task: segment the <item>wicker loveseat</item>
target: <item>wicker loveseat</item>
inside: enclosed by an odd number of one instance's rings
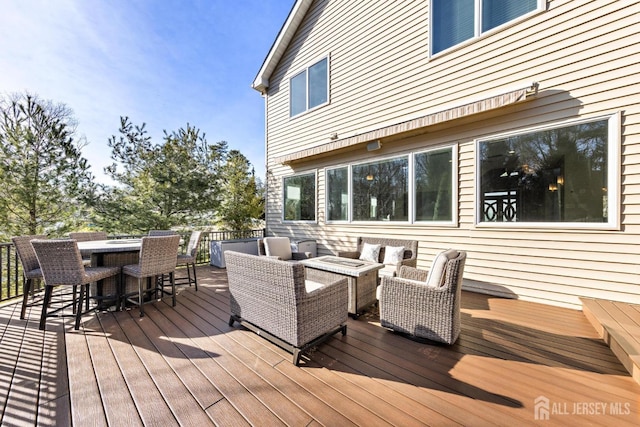
[[[381,281],[379,303],[381,325],[399,332],[448,344],[453,344],[458,338],[460,331],[460,303],[463,271],[466,259],[466,252],[449,249],[437,255],[429,271],[403,266],[400,270],[398,277],[383,277]]]
[[[302,352],[328,338],[340,330],[345,335],[348,307],[347,278],[336,279],[337,276],[320,271],[308,270],[301,264],[282,261],[273,258],[226,251],[225,257],[230,295],[230,327],[236,321],[283,348],[293,353],[293,363],[297,366]]]
[[[385,238],[363,237],[362,236],[357,238],[357,246],[355,251],[342,251],[338,252],[337,256],[356,259],[360,258],[365,243],[376,245],[380,245],[379,255],[377,262],[382,263],[385,261],[386,247],[404,247],[404,252],[401,261],[392,264],[387,262],[385,268],[379,271],[379,276],[395,276],[399,271],[400,267],[405,266],[416,267],[417,263],[418,240],[406,240]]]

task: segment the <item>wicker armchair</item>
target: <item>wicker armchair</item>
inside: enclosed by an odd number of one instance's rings
[[[401,261],[394,263],[388,263],[385,268],[379,271],[379,276],[396,276],[402,266],[416,267],[417,263],[418,240],[405,240],[384,238],[364,237],[358,237],[357,242],[356,250],[352,251],[340,251],[336,256],[357,259],[361,256],[363,247],[365,243],[376,245],[380,245],[380,249],[377,261],[382,264],[385,260],[386,247],[404,247],[404,252]]]
[[[230,327],[236,321],[293,354],[293,364],[298,365],[301,353],[323,341],[339,331],[345,334],[348,308],[347,279],[307,269],[301,264],[282,261],[271,258],[226,251],[225,257],[230,295]]]
[[[195,285],[195,290],[198,290],[196,271],[197,254],[198,254],[202,232],[200,231],[192,231],[186,250],[186,254],[179,254],[177,257],[177,265],[180,266],[185,265],[186,267],[187,277],[176,279],[176,284],[191,284]]]
[[[449,250],[438,255],[434,260],[432,267],[429,272],[410,267],[403,266],[398,277],[383,277],[381,281],[379,305],[380,309],[380,322],[382,326],[414,336],[448,344],[453,344],[458,338],[460,331],[460,303],[463,272],[467,253]]]
[[[12,241],[22,266],[23,274],[23,301],[21,310],[20,319],[25,319],[26,313],[26,308],[39,304],[39,301],[35,301],[33,285],[35,281],[39,281],[43,279],[42,272],[35,252],[31,243],[32,240],[37,239],[42,240],[48,237],[45,235],[26,235],[12,237]],[[34,299],[29,304],[29,298],[30,294]]]
[[[144,316],[143,304],[155,301],[152,299],[145,301],[145,297],[153,294],[155,298],[169,293],[172,297],[172,305],[176,306],[176,299],[174,273],[177,263],[177,255],[180,239],[178,234],[163,236],[153,236],[143,237],[140,251],[139,264],[123,265],[122,270],[123,277],[121,281],[124,285],[127,275],[138,279],[138,291],[123,295],[123,305],[127,302],[140,306],[140,317]],[[164,280],[151,280],[166,274],[170,275],[169,279],[172,289],[170,293],[164,289]],[[138,295],[137,300],[131,297]],[[146,287],[142,286],[146,281]]]
[[[258,255],[263,256],[269,256],[284,261],[296,261],[309,258],[313,255],[309,252],[292,252],[290,239],[287,237],[266,237],[257,241],[258,247]]]
[[[82,315],[91,311],[96,308],[90,309],[88,304],[89,288],[90,283],[120,274],[120,267],[85,267],[75,240],[32,240],[32,244],[41,268],[45,283],[45,293],[39,327],[40,331],[45,329],[47,317],[75,317],[75,324],[74,329],[78,330]],[[49,310],[53,289],[57,286],[72,286],[74,298],[54,310]],[[75,313],[65,314],[64,309],[74,307]],[[82,312],[82,302],[87,299],[86,310]],[[80,292],[75,299],[76,291],[79,287]]]

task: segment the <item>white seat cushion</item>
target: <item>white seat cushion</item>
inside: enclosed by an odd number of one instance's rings
[[[435,257],[428,275],[426,282],[427,286],[437,288],[441,286],[444,280],[444,271],[447,261],[457,257],[459,253],[455,249],[450,249],[440,253]]]
[[[395,277],[396,275],[397,270],[396,269],[396,265],[385,265],[382,269],[378,270],[378,273],[379,277],[387,276],[388,277]]]
[[[323,283],[316,282],[311,280],[305,280],[305,289],[307,293],[310,293],[325,286]]]
[[[284,261],[292,260],[292,253],[291,248],[290,241],[288,237],[265,237],[263,241],[265,248],[265,252],[267,256],[275,256]]]

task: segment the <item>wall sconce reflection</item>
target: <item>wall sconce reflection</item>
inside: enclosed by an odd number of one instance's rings
[[[370,173],[366,176],[366,180],[368,181],[372,181],[374,178],[374,176]]]

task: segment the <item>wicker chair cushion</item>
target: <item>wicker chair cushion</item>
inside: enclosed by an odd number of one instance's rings
[[[438,288],[442,286],[444,282],[445,275],[444,274],[444,270],[448,261],[457,257],[459,253],[453,249],[449,249],[438,254],[433,262],[426,281],[427,286],[434,288]]]
[[[383,263],[388,265],[392,264],[395,265],[400,262],[404,259],[404,254],[405,250],[404,246],[397,246],[399,247],[391,246],[386,246],[384,258]]]
[[[305,280],[305,289],[307,293],[310,293],[325,286],[325,284],[318,282],[310,280]]]
[[[381,246],[382,245],[376,244],[364,243],[362,247],[361,253],[359,259],[365,261],[378,262],[379,260],[379,254]]]
[[[288,261],[292,259],[292,254],[291,245],[290,241],[288,237],[266,237],[264,239],[265,251],[267,256],[273,256],[277,257],[281,260]]]

